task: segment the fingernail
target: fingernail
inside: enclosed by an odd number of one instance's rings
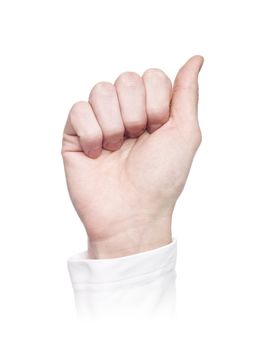
[[[151,134],[152,133],[158,129],[163,125],[161,124],[152,124],[148,126],[148,130]]]
[[[119,139],[118,141],[110,142],[105,142],[103,143],[103,147],[109,150],[116,150],[122,145],[123,141],[123,139]]]
[[[100,155],[101,151],[101,148],[99,147],[92,149],[88,152],[88,157],[92,158],[96,158]]]
[[[202,58],[202,61],[199,68],[199,72],[200,72],[202,67],[203,67],[204,61],[204,57],[203,56],[199,56]]]
[[[139,131],[135,133],[136,132],[127,132],[126,135],[130,138],[136,138],[143,134],[145,130],[146,129],[143,129]]]

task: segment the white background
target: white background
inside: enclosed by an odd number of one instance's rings
[[[66,265],[69,256],[86,248],[86,235],[70,203],[66,189],[60,152],[62,130],[69,109],[74,102],[87,98],[91,87],[100,80],[114,81],[121,72],[131,70],[142,74],[145,69],[152,67],[162,68],[173,80],[179,67],[192,55],[201,54],[206,58],[200,77],[200,102],[199,117],[203,135],[203,142],[198,152],[184,192],[179,200],[174,214],[173,233],[178,240],[177,321],[168,337],[155,342],[156,348],[177,349],[263,349],[263,248],[262,200],[263,106],[263,85],[262,14],[259,1],[186,1],[108,1],[104,0],[88,1],[1,1],[0,10],[1,61],[0,68],[0,141],[1,163],[0,282],[0,343],[2,349],[55,349],[99,348],[104,335],[95,342],[88,328],[82,340],[73,332],[75,315],[73,296]],[[136,338],[137,348],[148,348],[140,345],[140,337],[133,333],[125,348]],[[117,342],[119,331],[114,330]]]

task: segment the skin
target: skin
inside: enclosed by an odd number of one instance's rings
[[[124,72],[116,79],[115,83],[101,82],[95,85],[90,92],[89,101],[76,102],[71,109],[65,126],[62,145],[62,152],[68,189],[73,204],[88,234],[88,258],[111,258],[129,255],[160,247],[171,242],[172,238],[171,229],[172,214],[177,200],[183,189],[195,154],[201,142],[201,133],[197,117],[198,95],[198,75],[203,63],[202,56],[194,56],[179,70],[173,85],[165,73],[158,69],[149,69],[141,76],[132,72]]]

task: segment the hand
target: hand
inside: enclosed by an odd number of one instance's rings
[[[88,253],[90,258],[112,258],[136,253],[156,248],[171,242],[171,219],[175,204],[184,186],[196,151],[201,141],[201,134],[197,117],[198,93],[198,74],[203,63],[202,56],[193,56],[178,72],[173,87],[170,80],[160,69],[149,69],[141,77],[135,73],[128,72],[120,75],[114,84],[103,82],[96,84],[91,91],[89,101],[77,102],[70,111],[64,131],[62,151],[69,193],[74,206],[88,233],[89,245]]]

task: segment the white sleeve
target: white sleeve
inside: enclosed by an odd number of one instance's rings
[[[175,284],[176,274],[175,270],[176,256],[176,240],[173,239],[171,243],[156,249],[136,254],[118,258],[108,259],[89,259],[87,256],[87,251],[75,255],[68,260],[68,268],[74,292],[77,313],[80,318],[92,318],[112,316],[126,315],[138,317],[149,317],[160,316],[169,317],[174,315],[175,301]]]

